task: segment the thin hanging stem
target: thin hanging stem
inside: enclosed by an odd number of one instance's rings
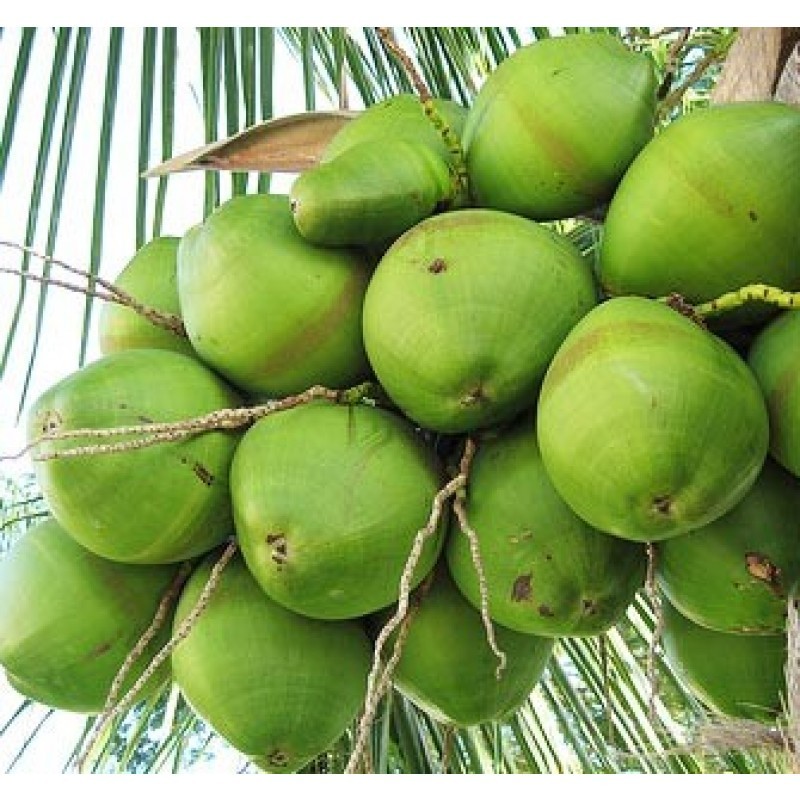
[[[34,257],[45,263],[60,267],[69,272],[88,279],[90,286],[81,287],[51,278],[49,275],[42,276],[34,275],[25,270],[14,270],[7,268],[0,268],[0,272],[17,275],[24,278],[82,293],[89,297],[94,297],[121,305],[130,309],[155,325],[183,338],[188,338],[182,319],[173,314],[159,311],[142,303],[123,290],[89,271],[79,269],[61,260],[39,252],[28,246],[0,239],[0,247],[17,250]],[[94,285],[100,286],[105,292],[99,292]]]
[[[465,156],[462,145],[457,136],[435,107],[432,96],[425,82],[419,73],[410,57],[397,42],[391,28],[376,28],[377,32],[381,40],[389,52],[400,62],[412,83],[423,107],[424,112],[442,138],[451,157],[457,185],[456,195],[466,190],[468,183],[468,176]]]
[[[83,772],[88,758],[102,734],[114,718],[127,709],[145,685],[181,642],[186,639],[207,607],[219,583],[222,572],[237,552],[238,547],[236,541],[230,541],[212,569],[209,577],[192,609],[181,622],[168,642],[162,647],[126,694],[110,708],[106,709],[97,719],[94,730],[77,762],[78,771]]]

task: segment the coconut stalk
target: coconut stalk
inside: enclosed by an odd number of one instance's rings
[[[741,28],[724,64],[720,78],[711,94],[711,102],[716,103],[774,100],[800,105],[800,28],[746,28]]]

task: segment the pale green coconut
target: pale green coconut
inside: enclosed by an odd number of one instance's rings
[[[770,428],[770,453],[779,463],[796,476],[800,478],[800,366],[797,355],[800,344],[800,315],[794,310],[783,314],[764,327],[753,342],[748,354],[748,363],[756,377],[763,393],[768,408]]]
[[[576,325],[557,352],[544,380],[538,406],[537,429],[543,463],[557,491],[577,514],[599,530],[632,540],[653,541],[670,538],[706,525],[733,508],[753,485],[765,461],[769,434],[766,408],[757,383],[742,359],[721,340],[661,302],[633,297],[607,300]]]
[[[103,709],[111,685],[126,657],[153,620],[161,600],[176,573],[175,566],[134,566],[116,563],[100,558],[77,544],[54,520],[47,520],[26,532],[0,562],[0,662],[11,685],[27,697],[55,708],[84,713],[98,713]],[[170,635],[170,617],[141,656],[122,685],[123,694],[132,686]],[[169,663],[163,664],[140,692],[139,698],[162,687],[170,675]]]
[[[441,211],[464,205],[467,200],[464,187],[454,169],[454,153],[445,142],[444,131],[452,139],[460,136],[467,110],[452,101],[432,100],[432,107],[440,119],[441,133],[436,127],[419,98],[403,93],[368,108],[340,131],[328,145],[319,164],[298,176],[291,189],[292,210],[298,230],[305,239],[316,244],[331,246],[374,246],[389,242],[423,219]]]
[[[172,658],[175,681],[190,704],[221,736],[265,771],[294,772],[335,743],[355,717],[363,700],[371,658],[370,641],[359,623],[348,621],[331,622],[314,620],[292,613],[270,599],[258,586],[238,555],[226,566],[210,602],[187,637],[174,651]],[[175,617],[176,626],[191,611],[210,575],[215,560],[212,555],[199,566],[184,589]]]
[[[141,303],[157,311],[180,318],[180,309],[177,285],[177,253],[180,241],[178,237],[165,236],[153,239],[138,250],[114,281],[114,285]],[[105,355],[127,349],[166,349],[194,356],[194,351],[188,339],[156,325],[131,309],[119,304],[108,302],[102,308],[99,323],[99,342],[101,352]]]
[[[787,660],[786,635],[749,635],[719,632],[700,626],[679,614],[668,602],[663,602],[663,630],[662,637],[666,658],[700,700],[716,713],[736,718],[752,719],[772,724],[782,711],[785,698],[784,668]]]
[[[173,441],[122,452],[59,457],[60,453],[71,448],[128,442],[148,436],[147,432],[102,438],[82,437],[46,442],[37,447],[34,465],[38,482],[54,516],[76,541],[101,556],[121,562],[152,564],[180,561],[207,552],[232,532],[228,470],[240,435],[235,431],[208,431]],[[82,429],[98,429],[184,421],[216,410],[240,406],[240,398],[217,376],[192,357],[164,350],[125,350],[93,362],[55,384],[38,399],[29,413],[27,435],[31,442],[44,435]]]
[[[470,110],[465,127],[464,139],[471,193],[477,205],[508,211],[538,220],[551,220],[587,212],[610,199],[626,168],[653,134],[657,84],[652,62],[646,55],[629,51],[617,37],[607,33],[584,33],[539,40],[514,52],[488,76]]]
[[[288,197],[276,195],[252,195],[233,198],[184,235],[178,253],[178,286],[182,314],[190,341],[201,358],[236,386],[249,392],[272,396],[295,394],[317,384],[342,389],[365,380],[369,373],[361,335],[362,302],[371,271],[365,256],[355,250],[322,248],[311,245],[301,238],[293,222]]]
[[[249,429],[237,450],[230,475],[236,528],[245,560],[260,586],[276,601],[301,614],[326,620],[358,617],[388,605],[398,597],[400,578],[417,532],[427,524],[433,499],[444,480],[436,455],[405,420],[390,412],[367,406],[345,406],[320,401],[266,417]],[[429,572],[439,554],[447,515],[425,544],[413,581],[414,586]]]
[[[659,297],[677,293],[692,302],[706,301],[749,284],[762,282],[786,289],[800,289],[800,109],[775,102],[739,102],[696,110],[671,124],[643,149],[626,173],[610,205],[604,226],[599,273],[602,285],[611,295],[636,294]]]
[[[469,522],[477,534],[488,594],[490,617],[502,625],[517,631],[546,636],[592,636],[604,632],[622,616],[646,577],[645,547],[597,531],[580,519],[558,495],[544,468],[538,448],[534,424],[526,417],[520,424],[480,444],[470,470],[468,493]],[[481,599],[477,572],[472,559],[470,543],[453,518],[446,548],[449,569],[458,587],[475,608],[480,609]]]
[[[351,148],[365,142],[384,141],[388,139],[413,141],[437,154],[444,159],[452,159],[452,153],[448,150],[443,137],[426,114],[423,104],[417,96],[405,93],[396,95],[367,108],[339,131],[326,147],[321,159],[322,163],[329,163]],[[453,101],[436,98],[432,100],[434,108],[452,134],[457,137],[461,136],[467,115],[467,109]]]
[[[364,340],[371,365],[385,391],[407,416],[423,427],[448,434],[488,427],[509,419],[534,404],[541,379],[556,350],[573,325],[595,305],[597,297],[591,269],[570,241],[538,223],[499,211],[478,209],[449,212],[424,221],[399,238],[380,261],[367,292],[364,307]]]
[[[786,629],[788,593],[800,577],[800,528],[796,515],[800,507],[800,482],[768,458],[753,487],[731,511],[708,525],[660,544],[656,561],[659,584],[670,601],[682,614],[698,624],[721,632],[781,635]]]
[[[505,666],[498,679],[498,658],[489,646],[480,614],[465,600],[452,581],[445,566],[437,567],[432,584],[427,590],[421,589],[414,603],[414,610],[395,675],[395,685],[424,711],[445,724],[469,726],[491,721],[499,721],[516,711],[533,690],[540,679],[552,653],[555,639],[520,633],[495,625],[494,630],[498,647],[506,656]],[[379,629],[395,610],[390,609],[372,619],[372,627]]]

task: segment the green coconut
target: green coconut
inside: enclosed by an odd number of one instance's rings
[[[415,224],[437,212],[465,204],[467,197],[453,170],[454,155],[428,115],[422,102],[413,95],[403,94],[368,108],[340,131],[328,145],[319,165],[298,176],[291,189],[292,210],[298,230],[307,241],[326,246],[371,246],[392,240]],[[456,103],[437,99],[431,102],[445,129],[456,138],[461,134],[467,111]]]
[[[398,597],[400,578],[417,532],[427,524],[434,497],[443,482],[442,470],[434,453],[402,417],[370,406],[344,406],[319,401],[263,418],[245,434],[233,460],[231,482],[235,523],[244,558],[259,584],[273,599],[297,613],[326,620],[359,617],[390,604]],[[445,522],[426,543],[412,583],[420,582],[433,566],[440,550]]]
[[[700,529],[660,544],[657,557],[658,579],[663,591],[680,613],[700,625],[724,632],[755,634],[780,634],[786,630],[787,602],[788,593],[800,576],[800,528],[797,521],[797,512],[800,507],[800,482],[768,458],[757,481],[741,502],[725,515]]]
[[[59,456],[60,452],[77,447],[128,442],[145,437],[145,432],[101,438],[83,436],[41,443],[35,452],[44,459],[34,461],[36,477],[53,515],[81,545],[110,560],[143,564],[176,562],[207,552],[231,533],[232,525],[228,473],[239,433],[211,431],[174,441],[116,453]],[[186,420],[240,404],[239,398],[223,381],[194,358],[165,350],[129,350],[112,354],[86,366],[51,387],[36,402],[29,413],[27,433],[29,443],[44,435],[83,429],[101,429]]]
[[[239,555],[225,567],[212,598],[185,640],[175,650],[172,657],[174,679],[189,703],[217,732],[262,769],[271,772],[294,772],[334,744],[354,719],[363,700],[371,658],[370,642],[361,625],[352,621],[333,622],[314,620],[292,613],[270,599],[256,584]],[[189,614],[209,578],[215,559],[211,556],[198,567],[184,589],[175,616],[175,627]]]
[[[420,603],[413,613],[394,678],[396,687],[424,711],[443,723],[464,727],[491,721],[499,721],[516,711],[533,690],[543,674],[555,643],[555,639],[520,633],[495,625],[494,630],[498,647],[506,656],[505,668],[497,678],[498,660],[488,643],[481,615],[463,598],[443,565],[437,568],[433,581],[426,591],[419,591],[414,603]],[[371,626],[378,630],[395,611],[391,608],[371,619]],[[389,644],[390,652],[394,642],[393,636]]]
[[[510,418],[534,404],[539,383],[554,353],[573,325],[595,305],[597,296],[591,269],[570,241],[539,224],[501,211],[478,209],[449,212],[426,220],[408,231],[391,247],[380,262],[367,291],[364,306],[364,340],[371,365],[384,389],[405,414],[423,427],[448,434],[490,426]]]
[[[96,713],[102,711],[111,685],[128,654],[150,624],[175,572],[175,566],[131,566],[102,559],[77,544],[54,520],[48,520],[27,531],[0,562],[0,660],[11,686],[27,697],[51,707],[82,713]],[[123,684],[123,692],[129,690],[170,635],[168,622],[135,663]],[[139,698],[160,689],[170,676],[169,665],[164,663],[142,689]]]
[[[717,713],[737,718],[750,719],[770,723],[781,713],[785,689],[784,671],[787,655],[785,635],[747,635],[718,632],[698,625],[681,615],[667,602],[662,602],[663,624],[662,640],[667,659],[697,697]]]
[[[765,460],[769,435],[766,408],[757,383],[742,359],[721,340],[659,301],[632,297],[607,300],[578,323],[559,349],[544,379],[538,407],[537,427],[543,463],[557,491],[577,514],[599,530],[628,539],[643,541],[664,540],[703,526],[731,510],[753,485]]]
[[[617,37],[604,33],[585,33],[541,40],[516,51],[489,75],[470,110],[465,127],[464,140],[471,191],[476,204],[520,214],[538,220],[551,220],[587,212],[608,200],[629,164],[653,134],[657,82],[650,58],[627,49]]]
[[[138,301],[155,310],[180,317],[180,310],[177,285],[177,254],[180,238],[167,236],[153,239],[138,250],[114,281],[114,285]],[[152,323],[129,308],[115,303],[106,303],[102,309],[99,322],[99,343],[102,354],[106,355],[126,349],[167,349],[193,356],[195,352],[188,340]]]
[[[791,311],[781,315],[766,326],[755,339],[749,351],[748,362],[759,383],[765,399],[769,415],[770,431],[769,452],[779,463],[796,476],[800,478],[800,365],[796,356],[800,349],[800,314]]]
[[[692,302],[706,301],[748,284],[761,282],[789,289],[800,289],[800,149],[800,109],[774,102],[739,102],[696,110],[670,125],[641,152],[625,175],[609,207],[604,227],[599,272],[602,284],[611,295],[636,294],[657,297],[676,292]]]
[[[291,188],[291,205],[295,223],[303,238],[318,245],[334,246],[379,244],[396,237],[422,220],[457,203],[458,182],[444,158],[433,150],[410,140],[390,138],[385,140],[371,140],[357,144],[336,158],[300,175]]]
[[[478,537],[488,593],[490,616],[498,623],[513,630],[545,636],[592,636],[604,632],[622,616],[639,588],[643,586],[646,569],[645,547],[594,530],[574,514],[554,489],[542,463],[533,426],[527,418],[520,425],[480,445],[470,470],[468,501],[469,520]],[[446,549],[448,565],[456,584],[473,606],[480,610],[480,588],[467,537],[462,534],[453,519]]]
[[[361,317],[363,298],[371,272],[365,257],[353,250],[319,248],[304,241],[294,225],[288,197],[275,195],[238,196],[222,205],[203,222],[184,235],[178,253],[178,287],[183,318],[191,343],[202,359],[236,386],[250,392],[281,396],[300,392],[315,384],[341,389],[364,380],[369,373],[361,336]]]
[[[448,148],[443,136],[436,128],[425,112],[425,107],[417,96],[410,94],[398,94],[366,109],[339,131],[326,147],[321,159],[321,163],[329,163],[351,148],[364,142],[378,141],[384,142],[390,139],[412,141],[438,154],[442,158],[452,162],[453,154]],[[467,109],[453,101],[435,98],[431,101],[434,108],[454,137],[460,138],[467,116]]]

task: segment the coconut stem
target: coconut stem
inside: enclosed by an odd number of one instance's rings
[[[268,415],[320,399],[349,404],[357,404],[374,392],[373,384],[366,382],[348,389],[335,390],[320,386],[313,386],[301,393],[255,406],[229,409],[219,409],[197,417],[173,422],[157,422],[97,429],[50,430],[31,441],[25,448],[14,454],[0,457],[0,461],[17,459],[44,443],[82,438],[106,439],[123,436],[133,436],[138,438],[102,444],[91,444],[58,450],[34,456],[33,461],[45,461],[71,457],[127,452],[158,444],[176,441],[201,433],[217,430],[232,430],[244,427]]]
[[[470,524],[466,509],[466,481],[464,486],[456,492],[453,507],[461,530],[468,539],[472,561],[478,578],[480,602],[480,612],[486,635],[488,645],[497,658],[496,677],[499,681],[506,666],[506,655],[499,647],[496,640],[493,623],[489,614],[488,588],[477,534]],[[468,480],[469,469],[477,447],[475,440],[470,437],[467,440],[460,466],[460,474],[464,474]]]
[[[182,320],[176,315],[158,310],[142,303],[128,293],[111,283],[91,273],[74,267],[59,259],[38,252],[32,248],[14,242],[2,240],[0,246],[26,253],[46,263],[58,266],[74,274],[87,278],[91,282],[89,286],[83,287],[52,278],[48,275],[42,276],[36,275],[24,270],[17,270],[1,267],[0,272],[19,276],[27,280],[34,280],[48,285],[52,285],[127,307],[156,326],[164,329],[182,338],[188,337]],[[106,292],[97,291],[94,285],[102,287]]]
[[[192,570],[192,565],[188,561],[180,567],[163,596],[151,623],[128,654],[116,675],[110,687],[102,713],[108,713],[114,706],[119,696],[125,679],[132,668],[164,625],[169,613],[178,597],[185,582]]]
[[[104,710],[98,718],[88,742],[77,762],[78,771],[83,772],[89,755],[106,728],[114,718],[127,709],[141,689],[181,642],[188,636],[207,607],[218,585],[222,572],[236,553],[238,548],[236,541],[230,541],[212,569],[208,579],[195,604],[187,615],[181,622],[170,639],[159,651],[134,684],[120,700]]]
[[[455,172],[455,197],[465,193],[468,185],[468,175],[464,151],[460,141],[455,133],[435,107],[431,94],[424,80],[419,73],[411,58],[398,43],[391,28],[379,27],[375,30],[388,51],[399,61],[412,83],[423,107],[424,113],[441,137],[452,159],[453,168]]]
[[[465,461],[462,457],[461,471],[434,495],[428,520],[425,526],[417,531],[400,579],[398,600],[395,613],[385,624],[377,636],[374,646],[372,667],[368,676],[363,711],[358,723],[356,740],[345,770],[345,774],[354,774],[362,760],[368,741],[369,734],[377,712],[379,702],[390,686],[395,669],[400,658],[410,622],[408,615],[412,578],[420,559],[426,542],[433,537],[438,529],[446,502],[467,484],[467,474],[464,470]],[[398,628],[402,628],[395,640],[392,654],[385,666],[382,666],[383,651],[388,641]],[[470,449],[469,442],[465,448],[465,457]],[[472,456],[466,459],[467,471]]]
[[[713,300],[694,306],[695,313],[702,317],[712,316],[738,308],[749,302],[759,301],[785,309],[793,309],[800,308],[800,292],[792,292],[764,284],[752,284],[724,294]]]

